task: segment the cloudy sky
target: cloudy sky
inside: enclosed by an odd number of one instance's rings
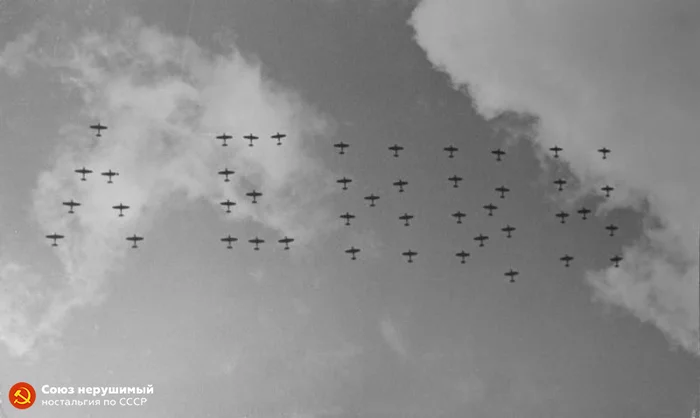
[[[24,412],[2,405],[8,416],[57,417],[364,417],[688,417],[696,391],[698,241],[700,126],[700,7],[694,1],[454,0],[274,0],[28,1],[0,2],[0,364],[2,393],[17,381],[60,386],[155,386],[144,407],[34,407]],[[109,127],[99,139],[87,127],[98,120]],[[134,233],[146,237],[135,250],[124,238]],[[229,234],[240,239],[229,251],[219,238]],[[111,185],[98,173],[112,169],[120,173]],[[43,236],[54,233],[66,235],[56,248]],[[226,167],[236,172],[228,184],[216,173]],[[255,206],[245,194],[254,188],[264,194]],[[83,183],[74,170],[83,166],[94,171]],[[71,215],[61,203],[72,199],[82,204]],[[285,235],[296,238],[288,252],[277,241]],[[348,227],[338,217],[346,210],[357,216]],[[247,241],[257,235],[266,241],[258,252]],[[362,249],[355,262],[343,251],[351,246]],[[288,134],[281,147],[269,136],[278,131]],[[502,274],[511,268],[521,272],[513,284]],[[340,140],[351,145],[343,156],[332,146]],[[416,216],[408,228],[397,217],[405,212]],[[345,175],[353,180],[345,192],[335,181]],[[412,265],[400,254],[410,249],[419,253]],[[225,132],[233,136],[226,148],[214,137]],[[575,213],[583,205],[593,210],[587,221]],[[400,178],[409,182],[402,194],[391,184]],[[563,226],[554,215],[562,210],[572,213]],[[481,233],[490,237],[482,249],[472,238]],[[396,159],[387,148],[396,143],[405,148]],[[442,149],[450,144],[460,149],[451,160]],[[499,147],[507,152],[500,163],[489,152]],[[381,196],[373,208],[362,198],[372,193]],[[237,203],[228,214],[218,202],[228,199]],[[251,133],[261,137],[252,148],[242,136]],[[558,259],[566,253],[575,256],[569,269]],[[508,223],[517,228],[509,240],[501,230]],[[511,190],[502,200],[494,189],[503,184]],[[557,160],[548,149],[556,144],[565,149]],[[613,151],[604,161],[596,150],[604,145]],[[490,202],[499,207],[491,218],[482,207]],[[465,178],[455,189],[447,179],[454,174]],[[616,269],[608,259],[617,253],[625,258]],[[450,215],[458,210],[468,215],[460,225]],[[463,265],[454,254],[461,250],[472,254]],[[609,199],[599,189],[607,183],[615,188]],[[121,219],[111,206],[130,205]],[[560,177],[568,182],[561,193],[552,182]],[[611,223],[620,228],[612,238],[604,228]]]

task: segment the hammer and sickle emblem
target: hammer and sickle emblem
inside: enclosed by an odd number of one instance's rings
[[[20,387],[14,394],[15,399],[13,403],[14,404],[24,405],[30,403],[31,401],[31,392],[25,387]],[[27,393],[25,397],[22,393],[22,389],[23,390]],[[20,397],[22,400],[21,402],[19,399]]]

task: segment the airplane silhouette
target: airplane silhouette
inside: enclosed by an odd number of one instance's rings
[[[414,218],[414,216],[406,213],[399,217],[399,219],[405,221],[404,226],[409,226],[409,220]]]
[[[225,177],[225,182],[229,182],[231,180],[228,178],[230,174],[231,175],[235,174],[236,173],[232,170],[228,170],[230,169],[226,168],[223,170],[218,172],[219,175],[224,175]]]
[[[563,211],[561,211],[555,215],[556,217],[560,218],[562,224],[566,223],[565,222],[565,220],[569,215],[569,214]]]
[[[351,259],[354,260],[356,260],[356,254],[362,250],[352,247],[349,249],[345,250],[345,252],[352,255]]]
[[[581,209],[576,212],[582,215],[582,219],[585,220],[587,219],[587,214],[591,213],[591,210],[588,209],[584,207],[581,208]]]
[[[223,141],[222,146],[228,146],[227,141],[227,140],[232,138],[232,136],[225,133],[223,133],[223,134],[216,137],[217,139],[221,139]]]
[[[238,241],[238,238],[228,235],[227,237],[221,238],[222,243],[223,242],[227,242],[227,247],[225,248],[231,249],[233,248],[231,244],[234,242]]]
[[[401,179],[397,180],[399,181],[393,183],[394,186],[398,186],[399,187],[399,191],[400,193],[404,192],[403,186],[407,185],[409,183]]]
[[[363,198],[371,202],[369,206],[372,207],[376,206],[375,205],[375,201],[379,199],[380,199],[380,197],[373,194],[370,194],[370,195]]]
[[[622,261],[622,257],[618,255],[613,256],[615,257],[610,258],[610,262],[611,260],[614,264],[614,267],[619,268],[619,262]]]
[[[567,254],[564,255],[564,256],[560,258],[560,260],[565,262],[565,267],[569,267],[570,265],[570,261],[571,261],[575,258]]]
[[[463,179],[464,178],[455,175],[453,176],[448,178],[448,180],[454,182],[454,183],[453,187],[456,188],[458,187],[458,182],[462,181]]]
[[[610,192],[614,190],[614,188],[608,185],[605,186],[600,189],[606,192],[606,196],[604,197],[610,197]]]
[[[459,150],[458,149],[452,145],[448,146],[449,147],[444,148],[444,151],[449,152],[449,158],[453,158],[454,157],[453,153]]]
[[[348,212],[344,213],[346,214],[340,215],[340,219],[341,218],[345,219],[346,222],[345,225],[348,226],[350,225],[350,219],[354,219],[355,217],[355,215],[353,215]]]
[[[98,121],[98,123],[94,125],[90,125],[90,128],[94,130],[97,130],[96,137],[101,137],[101,130],[105,130],[109,129],[105,126],[101,125]]]
[[[504,186],[501,186],[495,189],[495,190],[500,193],[500,198],[503,199],[505,198],[505,193],[510,191],[511,190]]]
[[[413,263],[412,257],[413,257],[419,254],[409,249],[407,252],[402,253],[403,256],[407,256],[408,258],[408,263]]]
[[[120,204],[112,207],[114,209],[119,210],[119,217],[123,217],[123,210],[125,210],[129,208],[129,206],[123,205],[121,202]]]
[[[520,273],[516,271],[515,271],[511,268],[508,272],[504,273],[505,276],[509,276],[510,278],[510,282],[513,283],[515,282],[515,276],[516,276]]]
[[[77,202],[74,202],[71,198],[71,200],[67,202],[63,202],[62,204],[66,206],[69,206],[70,208],[68,213],[72,214],[74,212],[73,208],[76,206],[80,206],[81,204]]]
[[[343,155],[344,153],[345,155],[345,148],[347,148],[350,146],[348,144],[344,143],[341,141],[333,146],[340,149],[339,154]]]
[[[339,183],[343,184],[343,186],[342,190],[347,190],[347,184],[351,182],[352,182],[352,180],[348,178],[344,177],[336,181]]]
[[[501,157],[506,154],[505,151],[504,151],[499,148],[500,149],[498,149],[491,151],[491,153],[497,156],[496,161],[502,161]]]
[[[63,239],[64,237],[65,236],[61,235],[54,233],[55,234],[47,235],[46,234],[46,238],[53,240],[53,242],[52,246],[56,247],[58,245],[56,241],[59,239]]]
[[[466,262],[465,258],[470,256],[470,253],[466,253],[466,252],[462,250],[461,252],[457,253],[456,254],[457,257],[461,257],[461,264],[465,264]]]
[[[249,140],[250,142],[249,147],[253,147],[253,140],[257,140],[258,138],[258,137],[254,135],[252,133],[250,134],[245,136],[242,138]]]
[[[231,213],[230,207],[236,205],[236,203],[231,201],[227,199],[228,200],[220,202],[221,205],[227,207],[226,213]]]
[[[607,226],[604,228],[610,232],[609,236],[614,236],[614,232],[619,228],[613,224],[611,224]]]
[[[611,152],[610,150],[604,147],[600,149],[598,149],[598,152],[603,154],[602,160],[607,158],[607,154]]]
[[[483,206],[483,208],[488,210],[489,211],[488,216],[493,216],[493,210],[499,209],[498,208],[498,207],[492,204],[488,204],[488,205]]]
[[[554,158],[559,158],[559,157],[558,153],[564,150],[558,146],[555,146],[549,149],[549,150],[554,152]]]
[[[278,146],[282,145],[281,140],[287,136],[286,134],[280,134],[279,132],[271,136],[272,137],[270,138],[277,139],[277,144]]]
[[[489,237],[481,234],[474,238],[475,241],[480,241],[480,243],[479,247],[484,247],[484,241],[489,239]]]
[[[563,185],[567,183],[567,181],[563,179],[560,178],[560,179],[554,181],[553,183],[558,185],[558,191],[563,191]]]
[[[262,196],[263,195],[261,192],[257,192],[255,189],[251,192],[246,193],[246,196],[251,197],[253,198],[252,203],[255,204],[257,203],[257,198]]]
[[[285,245],[284,250],[290,250],[289,243],[294,242],[294,239],[286,236],[285,237],[277,241],[280,243],[284,243]]]
[[[466,215],[460,211],[458,211],[454,213],[450,216],[457,218],[457,222],[458,224],[462,224],[462,218],[467,216]]]
[[[138,248],[137,243],[137,242],[142,240],[145,238],[135,235],[135,234],[131,237],[127,237],[126,240],[134,242],[131,248]]]
[[[109,177],[108,178],[108,182],[106,183],[110,184],[113,183],[112,178],[113,176],[117,176],[120,174],[117,172],[113,172],[110,168],[110,170],[106,172],[102,172],[101,175]]]
[[[396,144],[388,148],[390,150],[394,152],[394,157],[398,157],[399,156],[398,152],[404,149],[403,147]]]
[[[513,232],[516,228],[509,225],[506,225],[505,227],[501,229],[502,231],[507,233],[507,238],[512,238],[511,232]]]
[[[254,238],[249,240],[249,243],[251,243],[255,244],[254,250],[258,251],[259,249],[259,244],[266,242],[262,239],[258,238],[258,236],[257,236]]]
[[[83,168],[74,170],[77,173],[82,174],[82,178],[81,179],[82,181],[86,181],[85,175],[93,172],[92,170],[86,169],[84,166]]]

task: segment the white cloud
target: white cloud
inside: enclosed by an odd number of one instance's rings
[[[3,293],[3,319],[0,323],[0,337],[15,355],[27,354],[40,338],[55,334],[71,308],[99,302],[101,285],[128,248],[125,235],[146,234],[152,217],[175,199],[204,200],[220,209],[219,201],[230,199],[239,203],[230,214],[222,215],[222,221],[251,219],[284,235],[295,237],[297,246],[309,245],[312,238],[324,237],[336,223],[323,201],[334,189],[333,176],[307,154],[318,136],[331,134],[332,126],[297,95],[261,76],[261,64],[241,56],[235,49],[228,56],[216,56],[190,42],[143,25],[137,18],[127,21],[115,34],[87,33],[61,48],[67,55],[44,54],[39,47],[33,54],[45,70],[60,73],[63,82],[81,95],[85,124],[99,120],[109,128],[98,141],[88,135],[87,127],[70,125],[62,128],[54,166],[39,175],[33,198],[33,214],[44,233],[62,232],[67,238],[55,249],[63,269],[62,280],[54,280],[55,292],[37,292],[50,279],[33,270],[5,262],[0,273],[8,293]],[[68,218],[60,207],[45,203],[72,199],[83,204]],[[245,194],[252,187],[265,193],[259,205],[249,205]],[[117,218],[112,206],[122,201],[131,207],[124,218]],[[225,131],[235,137],[225,149],[213,136]],[[278,131],[289,134],[285,145],[279,148],[269,136]],[[261,137],[254,148],[247,147],[241,136],[251,132]],[[237,172],[228,184],[216,173],[226,166]],[[84,166],[95,171],[82,183],[73,169]],[[110,169],[120,173],[109,186],[99,173]],[[28,48],[37,35],[23,35],[15,44]],[[27,332],[20,326],[31,317],[38,326]]]
[[[540,118],[534,139],[540,153],[557,143],[565,149],[562,155],[581,182],[581,189],[587,192],[607,182],[616,187],[613,198],[603,208],[648,206],[649,216],[659,218],[647,224],[642,238],[625,250],[622,268],[589,273],[588,278],[600,299],[627,308],[643,321],[652,321],[673,341],[695,352],[698,321],[697,292],[698,264],[697,235],[700,207],[700,184],[695,180],[698,175],[700,90],[700,27],[696,24],[700,5],[693,1],[617,0],[586,2],[571,0],[541,0],[525,2],[514,0],[423,0],[414,12],[411,22],[416,31],[416,39],[434,65],[448,73],[456,86],[468,86],[478,111],[490,119],[503,110],[532,113]],[[595,150],[604,145],[613,150],[608,160],[602,160]]]
[[[399,331],[391,319],[385,318],[380,323],[380,328],[381,334],[385,341],[391,349],[399,355],[402,359],[406,359],[408,356],[408,350],[405,342]]]

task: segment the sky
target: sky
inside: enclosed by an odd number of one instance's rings
[[[578,2],[571,0],[298,0],[17,1],[0,3],[0,370],[0,392],[22,380],[40,386],[154,386],[155,392],[142,407],[56,407],[37,405],[22,412],[2,403],[8,417],[266,417],[319,418],[341,417],[664,417],[689,416],[697,392],[698,286],[698,153],[700,6],[690,0]],[[97,139],[87,126],[99,121],[109,128]],[[95,171],[83,183],[74,170],[83,166]],[[56,248],[43,236],[54,233],[66,235]],[[134,234],[145,237],[134,250],[124,238]],[[296,238],[288,252],[276,241],[285,236]],[[594,211],[585,222],[575,212],[583,205]],[[255,206],[245,194],[254,189],[264,193]],[[62,202],[72,199],[82,204],[70,215]],[[247,241],[257,235],[266,241],[257,252]],[[230,250],[219,239],[229,234],[239,239]],[[226,148],[214,137],[224,132],[233,136]],[[217,172],[226,168],[236,171],[227,184]],[[357,216],[347,227],[338,216],[347,211]],[[281,147],[269,136],[278,131],[287,134]],[[415,216],[408,228],[397,218],[405,212]],[[402,194],[391,184],[400,178],[409,182]],[[451,160],[442,149],[450,144],[460,148]],[[395,143],[405,148],[396,159],[387,148]],[[335,181],[345,175],[353,180],[345,191]],[[237,203],[228,214],[219,203],[227,198]],[[381,196],[373,208],[362,198],[372,193]],[[242,136],[252,133],[261,137],[252,148]],[[332,145],[341,141],[351,145],[342,156]],[[131,206],[119,218],[112,206],[121,203]],[[569,269],[558,259],[566,253],[575,256]],[[503,274],[511,268],[520,272],[513,284]],[[554,215],[562,210],[572,213],[564,225]],[[480,233],[490,237],[482,249],[473,238]],[[362,249],[354,261],[344,251],[352,246]],[[502,200],[494,189],[503,184],[511,190]],[[499,163],[490,152],[498,147],[507,152]],[[109,185],[100,171],[120,172]],[[608,259],[617,253],[624,257],[618,269]],[[568,181],[561,193],[552,182],[560,177]],[[516,228],[509,240],[501,230],[508,223]],[[564,149],[556,160],[548,149],[556,144]],[[447,179],[455,174],[464,178],[456,189]],[[467,214],[461,225],[449,215],[457,211]],[[461,250],[471,253],[464,264],[454,255]],[[490,202],[498,206],[492,217],[482,207]],[[599,188],[607,184],[615,188],[608,199]],[[620,228],[612,238],[604,228],[612,223]],[[419,252],[410,265],[401,252]],[[605,160],[596,149],[612,150]]]

